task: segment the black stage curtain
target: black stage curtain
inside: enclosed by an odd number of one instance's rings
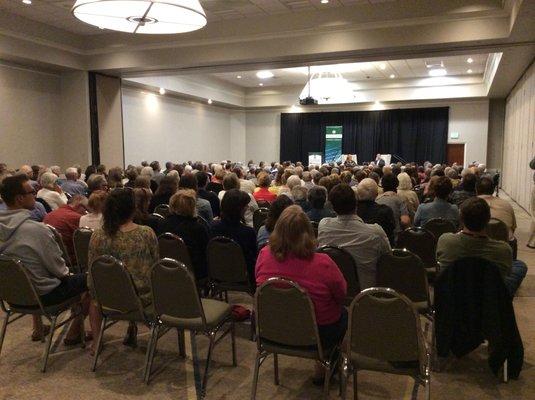
[[[401,109],[374,111],[298,113],[281,113],[280,161],[298,161],[307,162],[309,152],[324,152],[326,126],[343,126],[342,150],[344,154],[356,154],[360,163],[374,160],[377,153],[397,155],[408,162],[417,162],[421,164],[426,161],[434,163],[441,163],[446,162],[446,153],[449,116],[449,107]],[[393,157],[392,162],[398,161]]]

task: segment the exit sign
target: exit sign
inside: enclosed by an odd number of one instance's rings
[[[450,137],[452,139],[458,139],[459,137],[459,133],[457,132],[451,132]]]

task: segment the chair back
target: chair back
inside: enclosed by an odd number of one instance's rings
[[[241,247],[233,240],[224,236],[219,236],[210,240],[207,247],[207,253],[208,273],[210,280],[220,283],[239,283],[248,282],[247,265]]]
[[[426,229],[434,235],[437,241],[442,234],[447,233],[455,233],[457,230],[455,226],[451,221],[441,218],[434,218],[427,221],[422,227]]]
[[[188,269],[194,273],[194,268],[190,256],[189,251],[183,239],[176,235],[169,232],[167,232],[158,236],[158,242],[159,252],[160,258],[166,258],[173,259],[185,265]]]
[[[271,207],[271,203],[265,200],[257,200],[257,203],[260,208],[265,208],[269,209]]]
[[[89,245],[91,237],[93,233],[92,229],[85,227],[83,227],[76,230],[73,235],[73,244],[78,266],[81,272],[86,272],[88,268],[88,261]]]
[[[491,218],[486,228],[486,232],[488,236],[492,239],[500,241],[509,242],[509,230],[506,224],[502,221],[496,218]]]
[[[401,294],[403,294],[413,302],[426,302],[430,305],[429,289],[427,275],[422,261],[418,256],[405,249],[394,249],[391,254],[385,254],[380,257],[377,264],[377,277],[376,286],[390,288]]]
[[[204,325],[205,323],[205,318],[199,295],[197,289],[193,273],[182,263],[170,258],[163,258],[153,265],[151,273],[151,283],[155,315],[160,318],[165,317],[180,319],[186,319],[201,318]]]
[[[353,353],[378,360],[389,362],[420,361],[420,367],[425,363],[425,346],[419,317],[408,298],[392,289],[386,288],[370,288],[361,292],[352,302],[349,313],[348,338],[349,354]]]
[[[435,268],[437,264],[436,261],[436,245],[437,241],[432,233],[423,228],[413,227],[414,228],[409,228],[399,233],[397,243],[397,247],[406,249],[420,257],[420,258],[424,264],[425,268]]]
[[[41,307],[40,299],[38,295],[27,271],[20,260],[13,259],[4,255],[0,254],[0,304],[3,308],[3,302],[13,305],[28,307]]]
[[[314,233],[315,237],[318,238],[319,230],[319,223],[315,221],[311,221],[311,223]]]
[[[269,208],[262,207],[254,211],[253,216],[253,225],[256,233],[258,231],[262,225],[264,225],[266,219],[267,219],[269,211]]]
[[[134,317],[128,319],[145,320],[142,303],[138,295],[131,276],[122,262],[111,256],[107,255],[103,255],[95,259],[89,267],[89,277],[92,287],[92,291],[95,296],[103,315],[114,318],[121,319],[121,315],[128,314]]]
[[[154,210],[154,213],[158,214],[164,217],[164,218],[168,216],[170,212],[170,208],[168,204],[160,204],[156,206]]]
[[[321,344],[318,333],[313,304],[308,295],[297,283],[287,279],[275,277],[269,279],[257,288],[254,300],[254,305],[256,320],[257,342],[261,348],[263,341],[270,341],[280,345],[293,346],[317,346],[321,356]]]
[[[360,287],[356,263],[351,254],[341,247],[333,246],[323,246],[316,250],[320,253],[325,253],[335,262],[342,273],[347,283],[347,288],[346,305],[348,306],[356,295],[360,292]]]
[[[56,228],[51,225],[45,225],[49,228],[53,235],[56,242],[62,253],[62,257],[69,268],[71,268],[73,264],[72,263],[69,256],[61,235],[57,230]]]

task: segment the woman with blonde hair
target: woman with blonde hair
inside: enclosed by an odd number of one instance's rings
[[[323,348],[331,348],[340,343],[344,336],[347,326],[347,313],[343,306],[347,290],[347,284],[342,274],[337,266],[328,255],[316,252],[316,239],[309,219],[299,206],[291,205],[284,210],[277,221],[269,239],[269,244],[261,250],[256,263],[256,282],[259,286],[271,277],[280,277],[291,279],[307,292],[313,302],[320,338]],[[316,364],[316,372],[313,380],[314,384],[322,384],[324,371],[320,364]]]
[[[397,190],[397,195],[402,198],[406,205],[409,212],[409,215],[412,221],[414,219],[414,215],[419,205],[419,200],[417,195],[412,189],[412,181],[410,176],[405,172],[403,172],[397,175],[399,183]]]
[[[108,193],[105,191],[97,190],[92,193],[89,197],[88,204],[89,213],[80,217],[79,223],[79,227],[86,227],[90,228],[94,230],[101,228],[103,223],[102,216],[102,212],[106,198]]]

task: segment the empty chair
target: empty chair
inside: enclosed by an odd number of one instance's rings
[[[154,212],[156,214],[158,214],[164,217],[164,218],[168,216],[170,212],[170,209],[168,204],[160,204],[155,207]]]
[[[336,348],[328,349],[323,349],[321,343],[317,327],[313,303],[307,293],[291,280],[273,277],[267,280],[257,289],[254,300],[254,305],[256,321],[256,329],[257,351],[254,372],[251,399],[255,400],[260,365],[269,355],[273,353],[274,363],[275,384],[279,385],[278,362],[278,354],[283,355],[318,360],[326,370],[325,376],[323,397],[328,398],[330,379],[338,359],[334,359],[336,354]]]
[[[451,221],[441,218],[434,218],[427,221],[422,227],[430,231],[434,235],[436,240],[438,240],[442,234],[447,233],[453,233],[457,232],[455,225]]]
[[[104,331],[118,321],[141,322],[148,326],[152,326],[153,318],[149,310],[149,306],[144,307],[134,285],[131,275],[126,269],[122,262],[111,256],[106,255],[96,258],[89,267],[89,278],[92,285],[92,290],[103,317],[97,343],[92,370],[95,371],[99,355],[102,348]],[[147,361],[145,368],[147,368],[148,363]],[[108,320],[113,322],[108,324]]]
[[[52,226],[47,224],[47,227],[50,229],[53,234],[54,238],[60,249],[62,253],[62,257],[69,268],[72,268],[73,266],[64,243],[61,235],[57,230],[56,228]],[[79,272],[81,271],[76,271]]]
[[[420,324],[420,318],[407,297],[389,288],[370,288],[361,292],[353,301],[349,310],[349,321],[348,330],[342,351],[343,355],[342,386],[342,398],[345,399],[347,378],[351,372],[353,376],[354,399],[357,399],[358,385],[357,372],[363,370],[412,376],[415,381],[415,386],[421,385],[426,387],[426,399],[430,399],[430,356],[427,350]]]
[[[36,315],[43,316],[50,321],[51,326],[45,346],[45,350],[42,359],[41,371],[45,372],[46,370],[54,333],[59,328],[68,323],[81,314],[82,310],[81,299],[79,295],[73,297],[61,303],[50,306],[44,306],[30,278],[29,273],[23,265],[21,261],[12,259],[0,254],[0,308],[5,312],[5,317],[0,330],[0,352],[1,352],[8,325],[26,315]],[[70,317],[57,324],[58,317],[64,312],[72,309],[77,310],[71,313]],[[81,339],[82,347],[85,347],[85,331],[81,328]],[[21,314],[19,315],[12,318],[15,314]]]
[[[334,246],[322,246],[317,250],[318,252],[328,254],[332,260],[336,263],[343,275],[347,283],[347,293],[345,305],[349,306],[354,297],[360,292],[360,288],[356,263],[351,254],[342,248]]]
[[[232,319],[231,308],[229,304],[217,300],[200,298],[195,283],[194,275],[184,264],[171,259],[164,258],[154,264],[151,274],[151,283],[154,302],[154,312],[158,322],[153,326],[149,345],[148,362],[145,378],[145,383],[149,382],[154,355],[159,337],[161,328],[176,328],[180,339],[184,329],[191,330],[193,344],[195,347],[195,335],[204,334],[210,341],[204,373],[202,380],[200,399],[205,397],[207,385],[209,368],[214,346],[225,336],[230,332],[232,349],[232,365],[237,366],[236,356],[234,323]],[[182,353],[184,349],[179,349]],[[227,328],[223,329],[226,324]]]
[[[86,272],[88,268],[88,259],[89,245],[93,230],[89,228],[83,227],[76,230],[73,235],[73,241],[76,258],[78,267],[81,272]]]
[[[255,230],[258,234],[258,231],[262,225],[264,225],[266,219],[267,219],[269,211],[269,208],[262,207],[254,211],[253,216],[253,225]]]
[[[158,236],[158,242],[159,252],[160,258],[168,258],[173,259],[184,264],[188,269],[194,273],[194,270],[188,249],[183,239],[176,235],[170,232],[166,232]]]
[[[502,221],[496,218],[491,218],[486,228],[486,232],[488,236],[492,239],[500,241],[509,242],[509,231],[507,225]]]
[[[253,295],[254,291],[248,274],[246,262],[241,247],[236,242],[229,238],[219,236],[210,240],[207,249],[208,275],[210,280],[210,284],[214,294],[221,294],[230,291],[235,291],[244,292]]]
[[[429,270],[435,271],[439,268],[436,258],[436,245],[437,241],[433,234],[426,229],[415,227],[413,228],[409,228],[403,231],[398,235],[397,246],[399,248],[404,248],[417,255],[422,261],[426,269]]]

